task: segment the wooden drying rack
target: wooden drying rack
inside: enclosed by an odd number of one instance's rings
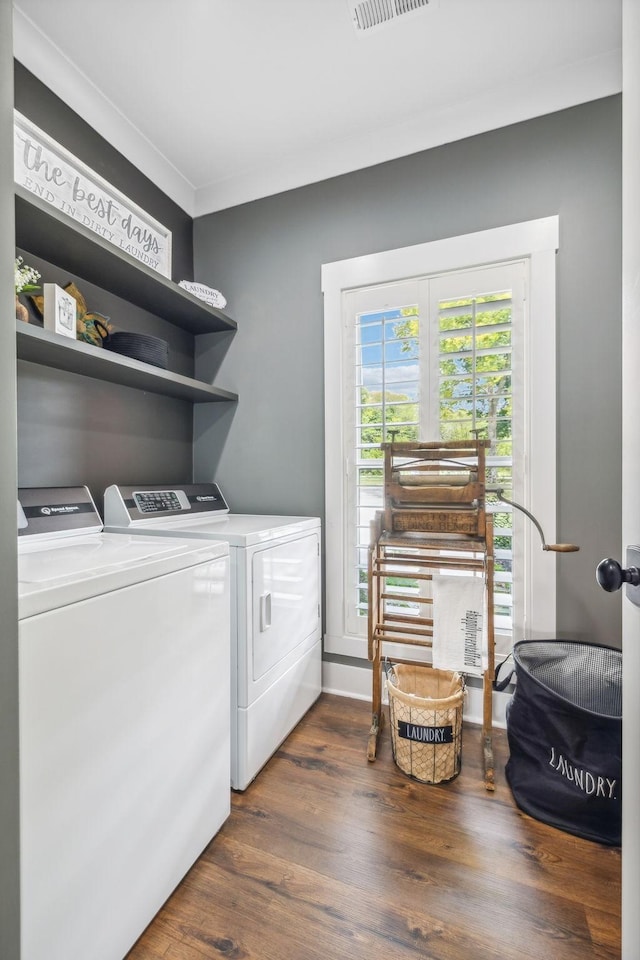
[[[382,667],[385,643],[402,644],[413,648],[413,657],[392,656],[395,663],[426,665],[424,660],[416,659],[418,649],[432,648],[433,628],[433,599],[427,595],[434,570],[479,573],[485,577],[487,602],[487,662],[483,674],[483,714],[482,735],[485,788],[494,791],[494,766],[492,736],[492,688],[495,666],[495,651],[493,593],[494,557],[492,516],[485,511],[485,453],[490,441],[482,439],[450,442],[403,442],[383,443],[385,507],[372,520],[368,562],[368,658],[373,663],[372,718],[367,751],[368,760],[374,761],[384,721],[382,709]],[[411,601],[423,605],[420,615],[399,612],[397,604],[407,601],[408,597],[386,582],[392,577],[416,580],[421,586],[417,596],[411,595]]]

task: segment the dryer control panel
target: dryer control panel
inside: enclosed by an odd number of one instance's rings
[[[182,490],[163,490],[159,491],[137,491],[133,493],[133,499],[139,511],[144,514],[172,512],[190,509],[189,501]]]
[[[137,522],[152,519],[170,519],[187,516],[194,517],[206,517],[228,514],[229,508],[217,484],[193,484],[176,487],[157,485],[142,487],[112,485],[106,489],[104,501],[105,525],[125,527]]]

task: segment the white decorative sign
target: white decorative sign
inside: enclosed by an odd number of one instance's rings
[[[43,312],[44,328],[65,336],[76,339],[76,322],[77,304],[75,298],[54,283],[43,283],[44,308]]]
[[[221,310],[225,308],[227,302],[223,295],[218,291],[205,285],[190,281],[181,280],[178,285],[189,292],[196,297],[206,302],[210,305]]]
[[[20,113],[14,110],[14,178],[16,183],[51,204],[68,217],[83,225],[135,259],[170,279],[171,275],[171,232],[155,220]]]

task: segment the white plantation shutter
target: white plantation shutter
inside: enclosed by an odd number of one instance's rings
[[[416,281],[406,281],[402,283],[351,291],[345,297],[346,338],[347,358],[345,395],[354,397],[351,411],[345,410],[347,483],[347,508],[348,514],[345,565],[345,616],[348,630],[353,634],[365,636],[367,627],[367,551],[370,539],[369,524],[376,511],[383,508],[383,462],[379,445],[386,439],[418,439],[420,434],[421,380],[420,296],[424,294],[424,285]]]
[[[522,389],[524,356],[522,347],[525,303],[526,263],[520,261],[488,268],[453,273],[430,281],[429,303],[433,349],[438,358],[437,377],[432,380],[431,399],[432,427],[440,439],[452,440],[475,436],[489,438],[491,442],[487,455],[487,484],[502,487],[516,501],[522,502],[525,443]],[[513,625],[523,617],[522,570],[524,561],[522,537],[517,536],[522,524],[517,519],[514,534],[512,510],[493,497],[487,497],[487,508],[494,516],[495,573],[494,610],[499,652],[506,651],[513,637]]]
[[[478,435],[492,439],[488,455],[488,480],[514,491],[514,430],[518,441],[518,405],[513,398],[514,364],[519,354],[513,343],[513,327],[522,321],[525,268],[519,263],[349,291],[344,298],[346,364],[345,396],[354,398],[349,411],[345,410],[345,457],[347,484],[347,518],[344,597],[346,626],[351,634],[366,636],[367,616],[367,550],[370,538],[370,521],[383,504],[383,464],[379,445],[386,440],[456,440]],[[509,643],[512,633],[514,542],[510,513],[503,507],[496,511],[496,628]],[[419,589],[417,582],[405,579],[393,586],[396,593],[406,595],[405,613],[414,608],[411,599]]]

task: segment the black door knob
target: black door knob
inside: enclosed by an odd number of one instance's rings
[[[626,569],[622,568],[620,564],[615,560],[611,558],[606,558],[599,563],[596,569],[596,579],[600,586],[607,592],[614,592],[620,589],[624,583],[626,583],[636,586],[640,585],[640,570],[634,566],[630,566]]]

